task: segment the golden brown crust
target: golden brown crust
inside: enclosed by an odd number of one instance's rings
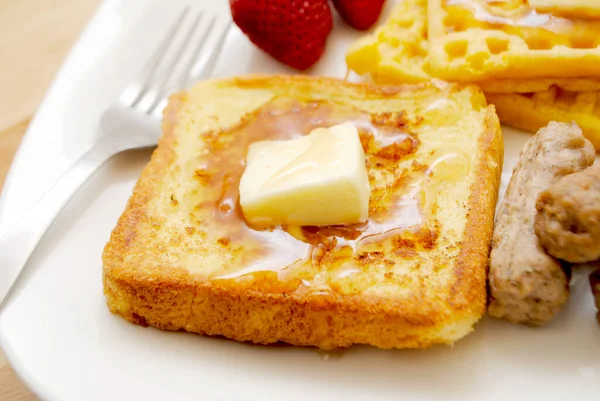
[[[494,214],[489,211],[494,209],[497,199],[503,159],[503,137],[499,122],[493,106],[489,106],[486,111],[485,124],[485,132],[480,139],[481,158],[479,159],[477,179],[473,186],[469,202],[469,216],[464,241],[455,268],[456,281],[452,286],[451,293],[460,299],[460,303],[452,301],[456,308],[472,308],[473,312],[483,312],[486,307],[486,294],[475,290],[486,283],[487,275],[487,270],[479,269],[478,266],[487,266],[491,245],[494,223]]]
[[[174,266],[164,266],[158,271],[149,271],[143,268],[141,257],[126,261],[123,259],[129,252],[131,243],[136,239],[141,221],[149,218],[148,209],[149,199],[158,194],[160,183],[164,177],[168,167],[175,159],[175,149],[176,136],[174,131],[177,117],[177,112],[186,98],[185,93],[180,93],[171,97],[169,104],[164,113],[163,126],[163,133],[149,163],[144,169],[140,178],[136,184],[125,210],[112,233],[103,253],[103,277],[104,291],[110,309],[133,323],[147,325],[146,320],[155,321],[157,327],[175,330],[180,329],[187,320],[196,289],[193,278],[185,269]]]
[[[393,98],[400,93],[413,93],[424,96],[443,91],[471,90],[473,106],[485,114],[485,134],[480,137],[480,156],[476,163],[478,171],[468,203],[470,216],[464,234],[465,239],[454,268],[455,280],[443,300],[424,298],[417,291],[407,298],[382,298],[373,294],[347,295],[336,293],[316,297],[308,291],[287,292],[286,284],[270,279],[271,272],[258,273],[259,278],[252,282],[211,280],[199,275],[192,275],[184,266],[151,264],[140,254],[130,252],[141,223],[150,223],[156,231],[160,229],[160,217],[151,216],[149,200],[159,195],[161,182],[176,159],[175,149],[178,137],[176,122],[187,95],[183,93],[173,96],[166,111],[163,126],[164,133],[150,163],[145,168],[103,254],[103,274],[104,290],[110,310],[133,323],[173,330],[182,330],[211,335],[223,335],[234,339],[265,344],[280,341],[301,345],[310,345],[328,349],[362,343],[370,344],[383,348],[422,348],[438,343],[449,343],[465,335],[482,315],[485,308],[485,277],[502,153],[501,135],[498,121],[492,107],[486,108],[483,95],[473,86],[441,84],[442,89],[430,84],[383,87],[347,83],[335,79],[294,76],[251,76],[232,79],[237,87],[260,88],[276,87],[295,96],[325,88],[333,101],[341,102],[347,96],[369,99]],[[214,85],[232,85],[232,80],[215,81]]]

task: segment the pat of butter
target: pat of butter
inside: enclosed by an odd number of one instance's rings
[[[239,190],[240,202],[245,218],[252,225],[312,225],[316,226],[348,224],[363,222],[368,218],[368,212],[370,189],[364,154],[356,127],[350,122],[326,128],[317,128],[301,138],[284,141],[263,141],[252,144],[249,149],[246,161],[246,169],[241,178]]]

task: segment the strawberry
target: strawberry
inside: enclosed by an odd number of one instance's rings
[[[327,38],[332,28],[332,17],[327,0],[230,0],[230,6],[233,20],[254,44],[276,59],[290,66],[300,70],[307,69],[317,62],[324,50]]]
[[[332,0],[335,7],[342,18],[347,24],[358,30],[365,30],[371,27],[378,19],[382,9],[385,0]]]

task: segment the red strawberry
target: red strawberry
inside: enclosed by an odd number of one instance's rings
[[[296,69],[303,70],[308,68],[318,61],[324,50],[327,38],[332,28],[332,17],[327,0],[230,0],[230,6],[233,20],[254,44],[276,59]]]
[[[385,0],[332,0],[335,7],[342,18],[345,22],[354,28],[360,30],[365,30],[371,27],[378,19],[382,9]]]

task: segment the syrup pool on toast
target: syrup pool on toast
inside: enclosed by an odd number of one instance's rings
[[[353,108],[316,102],[305,102],[288,98],[278,98],[245,118],[240,125],[206,139],[210,150],[205,159],[205,164],[196,170],[194,178],[209,186],[215,195],[195,207],[194,212],[225,227],[227,233],[219,242],[233,251],[238,247],[251,256],[245,257],[242,262],[228,265],[227,269],[218,273],[212,279],[239,279],[249,275],[274,274],[279,280],[293,282],[295,286],[304,286],[321,291],[334,291],[354,274],[369,272],[371,263],[380,263],[386,247],[398,249],[398,255],[409,258],[413,257],[421,250],[435,247],[437,232],[436,221],[429,217],[435,205],[436,178],[450,179],[449,170],[461,175],[460,169],[469,166],[469,156],[455,150],[442,154],[431,155],[429,164],[422,164],[413,159],[420,145],[419,137],[411,131],[411,126],[422,122],[407,120],[403,112],[372,115]],[[292,139],[306,134],[316,127],[328,127],[349,121],[357,127],[365,154],[372,191],[367,222],[358,224],[320,227],[308,226],[251,227],[245,221],[239,202],[239,180],[245,168],[245,156],[249,145],[257,141]],[[435,99],[424,108],[424,113],[451,113],[453,106],[450,101]],[[345,291],[361,291],[354,284]]]

